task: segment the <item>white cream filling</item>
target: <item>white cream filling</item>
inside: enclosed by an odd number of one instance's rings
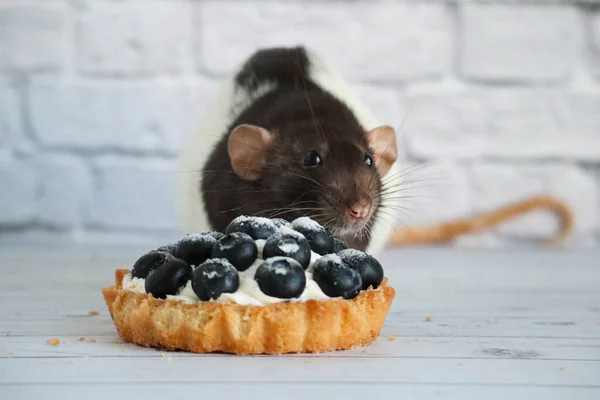
[[[312,266],[321,256],[312,251],[310,264],[305,272],[306,278],[306,285],[304,290],[300,297],[293,299],[284,299],[272,297],[265,294],[261,291],[254,277],[256,271],[263,261],[262,254],[265,240],[257,240],[256,242],[258,249],[258,257],[252,265],[245,271],[239,271],[240,285],[237,291],[233,293],[224,293],[213,301],[221,303],[231,302],[243,305],[255,305],[259,306],[269,304],[287,301],[298,302],[306,301],[311,299],[320,300],[330,299],[330,297],[324,294],[320,287],[312,278]],[[145,287],[145,279],[139,278],[132,278],[130,273],[123,278],[122,287],[127,290],[137,293],[146,294]],[[200,301],[192,289],[191,279],[178,295],[171,296],[167,296],[167,299],[179,301],[190,304],[192,304]],[[280,230],[287,230],[283,226]]]

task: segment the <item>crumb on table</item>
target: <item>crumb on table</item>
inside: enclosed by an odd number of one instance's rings
[[[12,351],[7,351],[6,354],[8,356],[13,356],[14,354],[14,352]]]
[[[388,341],[392,342],[396,340],[396,338],[392,335],[388,335],[387,338]]]
[[[94,338],[90,338],[88,341],[88,342],[93,343],[97,342],[96,341],[96,339]]]
[[[427,316],[425,319],[426,322],[430,322],[431,321],[431,317]]]
[[[418,342],[419,340],[420,339],[416,338],[415,337],[414,342]]]
[[[564,367],[560,367],[559,371],[563,372],[564,370],[565,372],[565,368]]]
[[[84,337],[81,337],[77,340],[81,342],[85,341],[85,338]]]
[[[97,311],[89,311],[88,314],[90,316],[98,316],[99,314],[99,312]]]
[[[58,346],[60,344],[60,340],[56,338],[51,338],[53,339],[49,339],[48,338],[47,343],[53,346]]]

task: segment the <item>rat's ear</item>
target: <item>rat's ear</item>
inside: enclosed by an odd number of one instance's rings
[[[367,133],[367,138],[370,147],[374,153],[374,161],[380,176],[385,176],[396,161],[398,153],[397,154],[396,134],[394,129],[390,126],[378,126]]]
[[[242,179],[251,181],[257,180],[261,177],[261,173],[266,161],[266,157],[274,142],[273,135],[267,130],[261,127],[253,125],[243,124],[233,129],[228,140],[228,151],[232,167],[235,173]]]

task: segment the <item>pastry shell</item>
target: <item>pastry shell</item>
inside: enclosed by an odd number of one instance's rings
[[[156,299],[152,295],[136,293],[122,288],[123,277],[131,271],[124,269],[116,269],[116,285],[101,290],[116,328],[123,340],[143,346],[200,353],[218,352],[240,354],[255,354],[312,353],[346,349],[370,344],[378,337],[391,304],[395,296],[395,290],[387,284],[387,277],[377,289],[370,288],[349,300],[338,298],[325,300],[291,301],[260,306],[231,303],[203,302],[189,304],[173,300]]]

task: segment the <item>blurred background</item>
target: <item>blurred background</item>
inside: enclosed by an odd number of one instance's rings
[[[247,56],[260,47],[303,44],[315,49],[347,78],[381,120],[398,128],[402,165],[412,167],[405,193],[415,196],[398,215],[398,226],[425,224],[481,212],[535,194],[551,194],[569,203],[576,215],[576,231],[566,245],[588,247],[600,244],[600,7],[596,1],[459,1],[337,1],[47,0],[0,0],[0,244],[52,241],[58,243],[135,242],[161,242],[178,235],[175,208],[176,156],[187,135],[198,129],[224,78]],[[535,246],[535,240],[552,234],[558,225],[551,214],[535,213],[486,233],[458,239],[456,246],[492,247]]]

